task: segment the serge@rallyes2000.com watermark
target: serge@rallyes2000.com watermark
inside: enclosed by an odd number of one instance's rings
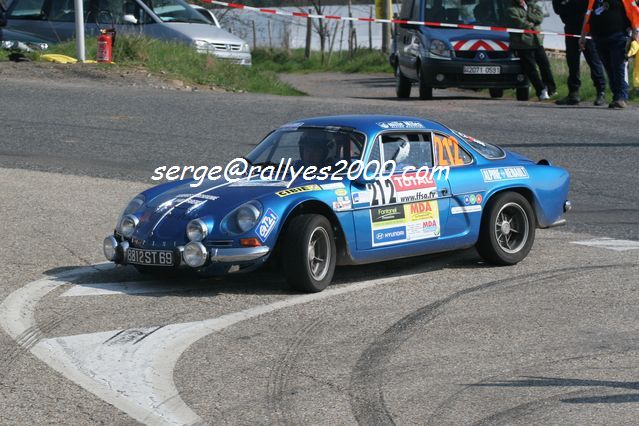
[[[378,160],[372,160],[365,164],[362,160],[355,160],[349,163],[345,160],[341,160],[332,165],[320,167],[313,166],[297,165],[290,159],[281,159],[279,163],[261,164],[251,164],[246,158],[235,158],[225,166],[161,166],[156,168],[151,179],[157,181],[164,179],[170,181],[187,179],[192,178],[191,187],[200,187],[205,180],[216,181],[222,178],[229,182],[234,182],[244,179],[259,179],[267,181],[282,181],[289,180],[287,188],[300,176],[307,181],[333,181],[356,180],[363,176],[369,178],[384,178],[396,174],[397,164],[394,160],[387,160],[383,164]],[[422,178],[431,181],[437,179],[448,178],[450,166],[429,166],[425,165],[418,167],[408,165],[402,167],[401,175],[407,179]]]

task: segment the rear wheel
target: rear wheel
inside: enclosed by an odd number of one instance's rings
[[[516,89],[516,97],[518,101],[528,101],[529,99],[529,87],[522,87]]]
[[[419,92],[419,98],[423,100],[431,100],[433,97],[433,87],[429,86],[423,77],[422,69],[420,64],[417,69],[418,70]]]
[[[282,251],[283,269],[288,282],[293,288],[303,292],[318,292],[324,290],[330,283],[334,274],[336,259],[336,247],[331,224],[327,218],[320,215],[308,214],[294,217],[287,229]]]
[[[396,94],[398,98],[409,98],[410,96],[412,86],[411,81],[406,78],[401,72],[401,71],[398,65],[395,72],[396,84]]]
[[[504,93],[504,89],[494,88],[490,88],[489,91],[491,98],[502,98]]]
[[[518,263],[526,257],[533,245],[535,234],[535,221],[534,212],[530,204],[524,196],[510,191],[496,195],[488,204],[482,218],[479,239],[476,246],[480,255],[489,262],[500,265],[510,265]]]

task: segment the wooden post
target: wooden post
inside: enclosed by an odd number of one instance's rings
[[[252,21],[252,25],[253,39],[253,51],[256,47],[256,30],[255,21]]]
[[[269,49],[272,49],[272,43],[271,26],[271,22],[269,19],[267,22],[268,33],[269,45]]]
[[[369,44],[369,50],[372,50],[373,48],[372,33],[372,22],[369,22],[368,26]],[[373,9],[371,5],[370,10],[370,15],[369,13],[370,18],[373,18]]]
[[[309,59],[310,57],[311,44],[312,34],[312,23],[311,18],[307,18],[306,42],[305,49],[305,53],[304,55],[305,59]],[[313,13],[311,9],[309,9],[309,13]]]

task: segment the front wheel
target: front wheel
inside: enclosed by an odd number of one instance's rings
[[[433,97],[433,90],[432,86],[429,86],[423,77],[423,74],[421,69],[421,65],[419,65],[418,70],[419,98],[422,100],[431,100]]]
[[[330,284],[335,270],[336,258],[336,247],[331,224],[325,216],[312,214],[307,214],[294,217],[286,231],[283,247],[283,268],[288,283],[294,288],[303,292],[319,292],[323,290]]]
[[[528,101],[529,99],[529,87],[521,87],[516,89],[516,97],[518,101]]]
[[[398,98],[409,98],[411,92],[411,88],[412,84],[410,80],[405,77],[401,72],[398,65],[395,72],[396,82],[396,94]]]
[[[500,265],[513,265],[524,259],[529,252],[533,244],[535,235],[535,218],[533,209],[526,198],[516,192],[506,192],[497,195],[488,204],[482,218],[479,239],[476,246],[480,255],[489,262]]]

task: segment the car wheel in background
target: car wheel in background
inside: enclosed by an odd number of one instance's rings
[[[396,87],[396,94],[398,98],[409,98],[410,96],[412,84],[410,80],[405,77],[401,72],[398,65],[395,69]]]
[[[482,217],[479,239],[476,246],[480,255],[489,262],[500,265],[510,265],[518,263],[526,257],[534,242],[536,223],[533,209],[526,198],[516,192],[506,192],[495,195],[489,202]]]
[[[433,89],[432,87],[427,85],[427,84],[422,77],[422,72],[421,65],[419,65],[418,68],[419,93],[419,95],[420,99],[425,100],[431,100],[433,97]]]
[[[284,273],[289,284],[294,288],[303,292],[319,292],[325,289],[332,280],[335,269],[336,259],[336,247],[331,224],[325,216],[312,214],[307,214],[294,217],[287,229],[285,238],[283,242],[282,258]]]
[[[504,89],[495,88],[491,88],[490,90],[489,88],[490,97],[493,98],[502,98],[504,93]]]
[[[516,97],[518,101],[528,101],[529,99],[529,87],[522,87],[516,89]]]

